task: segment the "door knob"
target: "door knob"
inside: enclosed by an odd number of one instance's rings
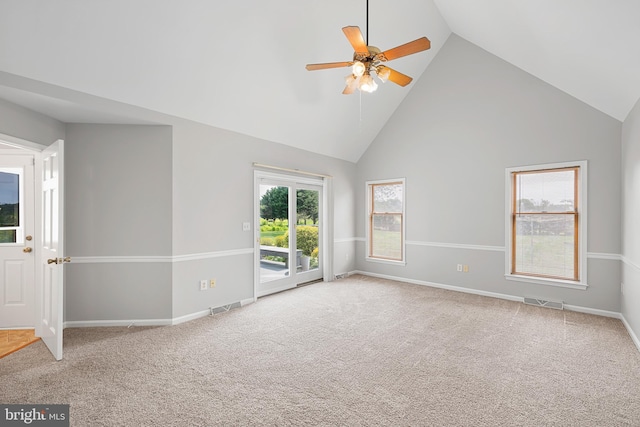
[[[52,263],[58,264],[58,258],[53,258],[55,259],[49,259],[47,260],[47,264],[54,264]]]
[[[23,252],[26,253],[31,253],[33,249],[30,247],[25,247],[24,249],[23,247]]]

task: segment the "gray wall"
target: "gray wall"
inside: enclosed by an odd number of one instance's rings
[[[66,322],[78,322],[106,320],[169,319],[171,314],[172,194],[172,131],[170,126],[68,124],[65,145],[65,196],[66,254],[74,259],[65,269],[66,303]],[[152,262],[146,261],[150,257],[154,257]]]
[[[0,99],[0,132],[47,146],[58,139],[65,139],[65,175],[66,253],[74,260],[65,266],[65,321],[73,325],[83,325],[128,322],[161,323],[216,307],[253,298],[253,232],[242,232],[242,222],[253,222],[254,162],[317,172],[332,176],[334,224],[333,230],[334,272],[338,274],[353,270],[355,255],[355,164],[219,129],[159,115],[153,119],[172,126],[66,124]],[[198,284],[202,278],[217,278],[217,287],[201,293]]]
[[[365,235],[365,181],[370,180],[406,177],[406,198],[407,266],[393,266],[365,261],[365,239],[358,243],[357,269],[378,274],[515,296],[532,296],[563,301],[567,304],[617,312],[620,308],[620,209],[621,123],[496,57],[453,34],[449,39],[362,158],[358,161],[357,231],[362,239]],[[588,250],[592,255],[588,262],[589,290],[581,291],[505,280],[505,168],[526,165],[571,161],[588,160]],[[456,273],[457,263],[469,265],[469,273]],[[432,244],[444,244],[449,247],[439,247]],[[597,253],[614,255],[608,258]]]
[[[638,220],[640,216],[640,102],[638,102],[625,121],[623,126],[622,145],[623,172],[622,247],[623,262],[622,269],[622,295],[621,312],[633,331],[637,340],[640,335],[640,224]],[[640,346],[640,342],[635,343]]]
[[[355,164],[235,133],[185,121],[174,124],[173,143],[174,196],[173,215],[174,238],[173,253],[177,260],[174,264],[173,277],[173,317],[177,318],[192,313],[252,298],[253,294],[253,254],[246,251],[253,249],[254,175],[253,162],[331,175],[333,179],[334,202],[334,237],[340,242],[335,244],[334,269],[336,273],[353,270],[354,241],[347,239],[355,235],[354,197]],[[199,279],[216,278],[216,288],[203,292],[199,290]],[[242,230],[242,222],[251,222],[252,229],[249,233]],[[347,252],[352,255],[347,262]]]

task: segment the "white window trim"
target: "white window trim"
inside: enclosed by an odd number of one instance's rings
[[[584,290],[588,289],[587,274],[587,214],[588,210],[587,191],[587,161],[580,161],[546,164],[507,168],[505,172],[505,255],[505,278],[509,280],[553,286],[574,289]],[[578,178],[578,214],[579,264],[579,281],[564,280],[511,274],[512,269],[511,260],[512,245],[511,232],[511,206],[512,188],[511,173],[516,172],[521,172],[550,169],[570,168],[571,167],[579,167]]]
[[[366,201],[365,216],[365,229],[366,247],[365,260],[371,262],[395,265],[406,265],[406,198],[407,190],[405,178],[397,178],[395,179],[390,179],[366,181],[365,186]],[[402,183],[403,189],[402,212],[402,260],[393,260],[374,257],[370,257],[370,226],[369,222],[371,202],[371,194],[370,187],[371,185],[392,183],[397,182]]]

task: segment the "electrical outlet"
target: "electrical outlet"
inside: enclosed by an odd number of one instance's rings
[[[207,280],[201,280],[200,283],[200,290],[202,291],[207,290]]]
[[[457,264],[457,270],[458,272],[462,272],[463,270],[462,264]]]
[[[251,230],[251,226],[249,222],[243,222],[243,231],[249,231]]]
[[[210,288],[215,288],[216,284],[216,279],[210,279]]]

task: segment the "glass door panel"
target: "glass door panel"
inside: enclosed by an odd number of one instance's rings
[[[289,237],[289,194],[290,188],[286,186],[271,185],[267,183],[260,183],[260,216],[259,220],[260,232],[260,284],[290,277],[291,266],[296,264],[290,262]]]
[[[19,239],[18,232],[21,231],[20,216],[20,178],[21,170],[14,170],[7,168],[2,168],[5,170],[0,170],[0,243],[22,243]]]
[[[319,207],[320,191],[315,189],[297,189],[296,194],[296,258],[300,258],[298,272],[302,273],[319,269],[320,239]]]
[[[323,278],[323,265],[321,257],[322,249],[322,202],[323,186],[288,176],[270,175],[270,177],[257,177],[256,182],[256,216],[259,244],[259,253],[256,257],[257,296],[261,296],[295,287],[300,284]]]

